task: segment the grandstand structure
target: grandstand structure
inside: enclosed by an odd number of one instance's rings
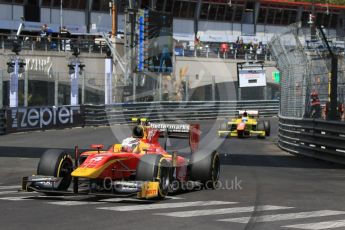
[[[286,25],[300,21],[307,27],[310,14],[314,15],[318,24],[322,24],[327,30],[328,34],[334,36],[344,36],[345,20],[345,5],[335,5],[328,2],[334,2],[329,0],[319,1],[307,0],[303,1],[281,0],[164,0],[116,0],[118,18],[117,22],[119,31],[124,31],[124,13],[126,7],[148,8],[170,13],[174,16],[174,37],[179,40],[193,40],[196,33],[202,41],[208,41],[227,42],[234,39],[238,36],[244,36],[244,39],[252,40],[252,36],[264,42],[268,41],[272,36]],[[0,0],[0,31],[16,30],[23,15],[27,22],[25,30],[33,32],[39,31],[42,24],[47,24],[54,31],[58,31],[62,23],[73,33],[97,33],[105,31],[110,31],[112,22],[110,13],[109,0]]]
[[[0,57],[0,81],[3,80],[3,93],[0,92],[0,104],[7,105],[8,100],[7,96],[10,76],[7,72],[7,63],[12,54],[12,40],[19,25],[24,20],[25,27],[20,38],[22,46],[21,58],[26,61],[25,71],[19,78],[20,105],[60,105],[69,103],[70,77],[67,65],[71,56],[73,42],[78,43],[81,53],[80,57],[85,65],[79,84],[81,103],[98,104],[104,102],[104,58],[107,51],[107,46],[100,36],[112,32],[112,28],[117,28],[117,49],[121,49],[120,54],[125,55],[126,40],[128,24],[127,9],[148,9],[173,16],[174,61],[172,74],[128,73],[119,72],[120,68],[114,67],[113,78],[117,84],[113,94],[116,102],[135,100],[135,96],[143,93],[142,98],[147,99],[146,94],[155,96],[155,100],[161,100],[166,92],[181,92],[169,96],[169,100],[232,100],[275,99],[279,98],[279,84],[271,77],[277,70],[271,57],[267,44],[273,36],[283,30],[288,25],[300,21],[306,30],[311,28],[311,21],[322,26],[329,38],[345,37],[345,5],[331,4],[331,0],[320,1],[264,0],[0,0],[0,47],[3,51]],[[238,90],[237,83],[238,62],[264,62],[267,79],[267,88],[260,87]],[[39,39],[42,25],[47,25],[54,35],[50,41]],[[61,39],[58,35],[61,26],[65,26],[71,34],[70,39]],[[113,27],[112,13],[109,2],[116,3],[116,26]],[[130,85],[121,81],[129,76],[131,80]],[[218,93],[222,91],[229,91],[229,95],[223,96]]]

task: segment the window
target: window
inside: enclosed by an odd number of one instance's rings
[[[12,3],[12,0],[0,0],[0,3]]]
[[[70,5],[71,1],[69,0],[64,0],[62,1],[63,5],[62,3],[63,7],[64,8],[70,8]],[[77,0],[73,0],[75,1]]]
[[[180,17],[185,18],[189,17],[188,16],[189,8],[189,2],[182,1],[181,3],[180,16]]]
[[[317,13],[316,16],[316,25],[322,25],[323,23],[323,13]]]
[[[302,24],[303,26],[307,26],[309,21],[309,16],[310,12],[305,11],[302,13],[302,17],[301,21],[302,19]]]
[[[86,9],[86,0],[79,0],[79,7],[78,5],[79,9]]]
[[[164,1],[156,1],[156,10],[159,11],[163,11]]]
[[[97,11],[99,11],[101,6],[101,1],[99,0],[93,0],[92,9],[92,10]]]
[[[292,11],[288,10],[284,10],[281,22],[281,24],[285,25],[289,24],[289,22],[290,12]]]
[[[331,23],[330,27],[333,28],[337,28],[338,22],[338,15],[336,14],[332,14]]]
[[[189,10],[188,17],[190,18],[194,18],[196,7],[197,3],[196,5],[196,2],[190,2]]]
[[[173,4],[173,0],[167,0],[166,3],[165,13],[166,12],[171,13],[172,11]]]
[[[72,1],[71,2],[71,6],[70,4],[71,9],[79,9],[78,5],[79,1],[78,0],[74,0]]]
[[[109,2],[107,1],[101,1],[101,4],[100,11],[105,12],[109,12]],[[119,1],[117,1],[117,4],[119,4],[118,8],[124,8],[120,6],[123,4]]]
[[[53,7],[60,7],[61,1],[59,0],[53,0]]]
[[[297,11],[291,11],[290,13],[289,24],[291,24],[297,22]]]
[[[281,21],[283,14],[283,10],[281,9],[277,10],[276,10],[274,22],[274,24],[278,24],[278,26],[281,22]]]
[[[273,9],[269,9],[268,12],[267,20],[267,24],[273,24],[275,15],[275,10]]]
[[[203,3],[201,7],[200,18],[201,19],[207,19],[208,15],[209,7],[210,5],[206,3]]]
[[[13,3],[18,4],[24,4],[24,0],[14,0]]]
[[[221,21],[225,20],[224,19],[224,17],[226,6],[224,5],[220,5],[219,4],[218,9],[216,20]]]
[[[50,7],[51,5],[51,0],[42,0],[42,4],[41,2],[42,6]]]
[[[215,20],[216,18],[217,11],[218,9],[218,5],[214,4],[210,4],[209,14],[208,16],[208,20]]]
[[[330,20],[331,16],[330,14],[326,15],[325,14],[323,21],[323,26],[327,28],[329,27]]]
[[[180,13],[181,5],[181,1],[175,1],[175,3],[173,9],[173,16],[175,17],[179,17]]]
[[[233,7],[226,6],[225,15],[225,20],[228,21],[232,21],[233,13]]]
[[[267,8],[260,8],[259,14],[258,17],[258,23],[260,23],[264,24],[265,22],[265,20],[267,12]]]
[[[242,20],[242,16],[244,8],[243,6],[236,6],[235,14],[234,19],[235,22],[241,22]]]

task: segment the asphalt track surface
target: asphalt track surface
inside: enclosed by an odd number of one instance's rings
[[[201,149],[208,150],[217,149],[221,155],[221,175],[222,189],[194,191],[178,194],[162,201],[139,201],[134,199],[114,198],[110,199],[90,197],[48,197],[35,193],[25,193],[17,192],[21,177],[35,173],[40,154],[47,148],[59,148],[72,149],[76,145],[85,149],[92,143],[100,143],[106,146],[121,139],[129,134],[129,128],[122,126],[91,128],[81,128],[40,132],[32,132],[0,136],[0,229],[24,229],[28,230],[49,229],[195,229],[268,230],[293,229],[345,229],[345,167],[285,153],[276,146],[277,136],[277,119],[271,119],[272,127],[272,136],[263,140],[254,138],[225,140],[217,138],[216,133],[220,121],[201,121],[202,131]],[[170,149],[186,152],[186,142],[172,140]]]

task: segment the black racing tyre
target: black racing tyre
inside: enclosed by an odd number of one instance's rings
[[[168,193],[170,188],[171,178],[171,163],[165,158],[161,155],[155,154],[146,154],[141,158],[137,167],[136,180],[141,181],[158,181],[159,183],[158,198],[164,198]]]
[[[216,150],[212,152],[206,152],[206,151],[194,153],[191,158],[191,180],[194,181],[198,181],[202,183],[206,189],[215,189],[219,180],[220,170],[220,160],[218,152]]]
[[[257,124],[257,131],[265,131],[265,125],[263,121],[259,121]],[[265,138],[265,136],[261,136],[259,135],[256,137],[263,139]]]
[[[263,121],[259,121],[257,124],[257,131],[265,131],[265,125]]]
[[[62,181],[57,189],[58,190],[67,190],[69,187],[71,183],[72,179],[71,173],[73,170],[73,161],[70,155],[65,152],[64,150],[54,149],[50,149],[46,151],[45,151],[41,157],[38,166],[37,171],[37,175],[41,175],[59,177],[63,177]]]
[[[266,136],[270,136],[270,132],[271,128],[270,121],[266,120],[268,121],[264,121],[264,127]]]

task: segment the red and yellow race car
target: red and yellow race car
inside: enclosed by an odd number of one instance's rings
[[[199,124],[173,124],[151,123],[144,119],[133,119],[137,124],[133,127],[132,136],[123,140],[121,144],[114,144],[104,150],[104,146],[95,144],[91,145],[93,150],[79,153],[78,148],[75,149],[75,160],[73,161],[71,155],[63,150],[53,149],[47,150],[40,159],[36,175],[23,178],[22,187],[23,191],[34,191],[49,194],[72,194],[121,195],[135,195],[139,198],[149,199],[154,198],[163,198],[170,192],[175,192],[184,187],[181,185],[191,182],[195,182],[207,188],[214,189],[219,178],[220,170],[220,161],[218,151],[197,151],[200,135]],[[188,139],[191,153],[189,157],[180,156],[177,152],[168,153],[159,143],[159,138],[164,138],[165,144],[169,138],[181,138]]]

